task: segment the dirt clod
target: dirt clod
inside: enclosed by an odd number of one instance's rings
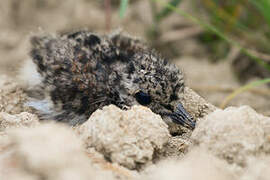
[[[270,132],[269,130],[270,122],[269,118],[259,114],[251,108],[247,106],[243,106],[238,108],[234,107],[231,107],[224,110],[217,110],[198,122],[197,126],[193,133],[191,137],[195,144],[195,146],[205,147],[214,154],[220,158],[225,160],[231,164],[236,164],[242,167],[246,167],[248,158],[264,154],[269,153],[269,141],[267,138]]]
[[[129,111],[124,111],[113,105],[110,105],[93,113],[87,122],[78,127],[78,131],[85,144],[85,148],[93,147],[107,158],[108,158],[112,161],[120,164],[131,169],[138,168],[138,166],[151,162],[155,151],[162,148],[165,143],[167,143],[170,136],[167,126],[160,116],[155,114],[147,108],[140,106],[133,106]]]

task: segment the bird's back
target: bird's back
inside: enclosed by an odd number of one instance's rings
[[[86,116],[79,120],[67,120],[70,119],[75,119],[77,115],[88,116],[94,111],[100,107],[111,103],[108,97],[115,96],[112,85],[119,83],[118,77],[120,72],[112,72],[111,65],[120,62],[126,63],[135,52],[145,49],[145,46],[139,40],[117,34],[106,36],[101,36],[85,31],[79,31],[72,33],[65,34],[58,36],[48,35],[40,36],[36,36],[31,39],[32,49],[31,54],[33,61],[37,66],[38,71],[41,75],[43,79],[41,89],[48,94],[54,106],[58,111],[51,114],[47,117],[61,121],[67,121],[76,124],[80,121],[85,121]]]

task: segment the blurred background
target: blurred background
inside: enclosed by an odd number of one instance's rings
[[[10,76],[16,76],[17,70],[29,57],[29,37],[34,34],[43,32],[52,33],[60,33],[85,29],[100,33],[109,33],[120,29],[132,35],[140,38],[178,66],[185,73],[186,84],[216,106],[223,107],[234,105],[249,105],[265,115],[270,115],[270,93],[268,85],[270,73],[270,0],[264,0],[75,0],[0,0],[0,73]]]

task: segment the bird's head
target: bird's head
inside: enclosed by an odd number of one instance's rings
[[[190,129],[195,129],[195,122],[191,116],[186,112],[181,103],[181,97],[178,96],[183,93],[184,87],[184,80],[181,71],[174,65],[170,64],[156,53],[151,51],[142,51],[134,54],[128,58],[130,60],[124,65],[120,62],[112,65],[112,69],[116,70],[120,76],[118,85],[113,88],[117,91],[119,98],[117,105],[123,108],[132,106],[133,105],[142,105],[147,107],[162,117],[164,121],[168,123],[172,122],[180,124]]]

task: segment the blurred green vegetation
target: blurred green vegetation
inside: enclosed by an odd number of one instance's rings
[[[201,2],[202,6],[207,14],[209,19],[209,23],[216,27],[219,31],[228,36],[232,37],[239,42],[243,46],[247,48],[257,48],[261,50],[266,52],[270,52],[269,40],[270,24],[270,0],[228,0],[224,1],[214,0],[202,0]]]
[[[254,61],[259,65],[270,71],[270,63],[260,57],[270,54],[270,0],[193,0],[194,9],[194,13],[188,13],[177,7],[186,0],[149,0],[152,7],[153,21],[154,21],[148,33],[151,39],[154,39],[160,35],[159,25],[162,21],[166,21],[166,17],[173,13],[177,13],[189,19],[194,23],[201,26],[206,30],[197,39],[209,49],[210,58],[215,61],[225,59],[229,52],[231,47],[235,46],[240,48],[241,52],[246,55],[249,59]],[[120,0],[122,1],[120,10],[122,17],[126,9],[123,5],[128,6],[127,0]],[[163,9],[157,11],[156,4],[162,5]],[[258,54],[262,54],[262,56],[257,56]],[[203,12],[203,15],[199,14]]]
[[[209,58],[214,62],[226,59],[230,54],[232,48],[239,48],[239,55],[233,59],[232,66],[240,80],[248,80],[246,77],[254,76],[262,79],[247,85],[232,93],[226,100],[229,101],[238,94],[260,84],[266,84],[270,82],[268,77],[270,77],[270,0],[192,0],[193,8],[193,12],[189,13],[181,9],[180,4],[186,0],[149,0],[152,6],[153,22],[148,34],[152,40],[157,39],[160,35],[159,25],[162,21],[166,21],[166,17],[170,16],[173,13],[177,13],[180,15],[185,17],[195,24],[201,26],[204,30],[197,38],[202,45],[208,49]],[[157,10],[157,4],[162,6],[164,8]],[[227,103],[226,101],[223,106]]]

